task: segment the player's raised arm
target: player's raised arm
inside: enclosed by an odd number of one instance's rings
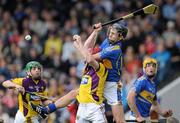
[[[81,37],[77,35],[74,35],[73,38],[74,42],[74,46],[81,54],[85,59],[85,61],[95,68],[97,70],[99,68],[99,64],[94,58],[88,50],[88,49],[83,46],[81,39]]]
[[[85,40],[84,46],[86,49],[93,48],[95,44],[97,37],[99,33],[102,28],[102,27],[101,23],[98,23],[94,25],[96,27],[86,41]]]

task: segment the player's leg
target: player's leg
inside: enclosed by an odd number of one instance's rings
[[[123,108],[122,104],[119,104],[115,105],[111,105],[112,109],[113,116],[116,122],[117,123],[125,123],[124,114]]]
[[[113,117],[116,122],[117,123],[125,123],[124,113],[123,108],[121,101],[121,97],[120,90],[118,90],[118,86],[116,82],[106,82],[104,92],[104,96],[106,99],[108,104],[111,105],[113,116]]]
[[[94,111],[92,113],[92,115],[90,114],[92,116],[91,119],[92,123],[107,123],[107,120],[105,115],[105,111],[104,104],[98,105],[94,104],[96,105],[93,107],[92,106],[90,110]]]
[[[25,122],[25,118],[24,115],[19,111],[21,110],[18,110],[15,117],[14,123],[24,123]]]
[[[79,103],[78,110],[76,116],[76,121],[74,122],[79,123],[89,123],[91,122],[87,120],[86,117],[87,113],[86,115],[87,111],[86,107],[80,104]]]

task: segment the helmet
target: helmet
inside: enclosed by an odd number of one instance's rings
[[[112,28],[116,29],[118,33],[121,33],[124,38],[125,38],[128,32],[128,29],[122,24],[118,23],[114,23],[112,26]]]
[[[25,69],[26,71],[30,71],[33,67],[37,67],[42,68],[42,66],[39,62],[35,61],[31,61],[30,63],[29,61],[26,65]]]
[[[158,68],[157,60],[153,58],[146,58],[143,62],[143,71],[145,69],[147,64],[149,63],[153,63],[156,64],[156,73],[157,71],[157,66]]]

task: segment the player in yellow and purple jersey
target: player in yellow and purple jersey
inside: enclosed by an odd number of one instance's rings
[[[108,72],[104,65],[100,62],[97,62],[92,56],[90,52],[86,49],[84,47],[82,44],[80,36],[76,35],[73,37],[74,41],[74,45],[82,55],[84,57],[87,64],[84,71],[84,75],[83,75],[79,89],[75,90],[72,91],[63,97],[58,100],[54,103],[50,104],[46,107],[34,105],[32,103],[32,108],[38,112],[48,114],[57,110],[57,108],[60,108],[68,105],[73,99],[77,98],[79,105],[76,118],[76,122],[79,123],[90,123],[88,122],[97,123],[106,123],[107,121],[104,112],[103,98],[103,94],[105,82]]]
[[[16,78],[2,82],[2,85],[7,88],[17,89],[20,93],[18,94],[19,108],[19,109],[16,115],[14,123],[27,123],[25,122],[32,123],[40,123],[38,122],[39,116],[38,118],[38,113],[34,111],[31,107],[29,102],[33,102],[32,103],[37,105],[42,103],[43,102],[49,103],[48,102],[50,101],[41,98],[37,96],[33,95],[31,95],[28,93],[26,92],[32,92],[36,94],[45,96],[46,94],[45,89],[46,91],[46,86],[45,82],[41,79],[42,67],[42,65],[38,62],[34,61],[30,61],[32,62],[27,63],[26,68],[27,73],[27,77],[23,78]],[[41,115],[44,117],[46,116]]]
[[[107,101],[108,104],[111,105],[113,117],[116,123],[123,123],[125,122],[123,109],[121,99],[120,89],[118,87],[119,83],[121,80],[122,60],[123,56],[121,47],[123,39],[124,40],[125,39],[128,32],[128,30],[126,26],[124,24],[120,23],[115,23],[109,27],[108,31],[107,36],[100,46],[99,50],[100,51],[92,56],[97,60],[102,60],[104,64],[108,71],[108,75],[106,80],[104,92],[104,96]],[[88,49],[93,49],[93,47],[96,41],[96,38],[102,28],[102,24],[100,23],[94,25],[95,29],[94,30],[88,38],[84,45]]]

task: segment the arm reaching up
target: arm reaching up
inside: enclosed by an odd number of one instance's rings
[[[100,23],[98,23],[93,26],[96,27],[86,41],[85,40],[84,46],[86,49],[93,48],[95,44],[97,37],[102,28],[102,24]]]
[[[85,61],[91,65],[91,66],[97,70],[99,67],[99,63],[96,61],[88,50],[88,49],[83,46],[81,39],[81,37],[77,35],[74,35],[73,38],[74,42],[74,46],[80,53],[85,59]]]

